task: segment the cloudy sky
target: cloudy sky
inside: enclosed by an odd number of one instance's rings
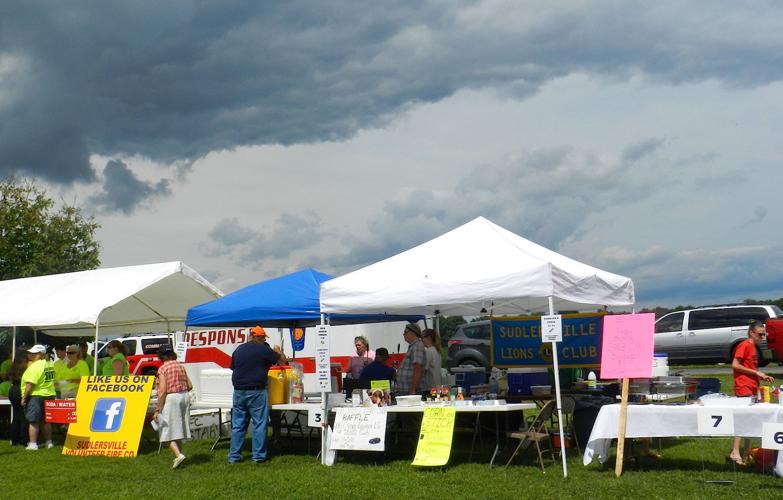
[[[783,4],[776,2],[688,2],[414,1],[384,2],[310,1],[70,1],[4,0],[0,5],[0,174],[35,177],[58,199],[78,205],[102,224],[99,234],[105,267],[182,259],[225,291],[307,266],[338,275],[407,249],[481,215],[527,238],[581,261],[634,278],[639,305],[701,304],[783,296],[783,234],[778,203],[783,185],[780,145],[783,122]]]

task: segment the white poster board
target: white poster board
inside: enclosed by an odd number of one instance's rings
[[[187,342],[181,341],[177,341],[174,345],[174,350],[178,360],[181,362],[185,362],[186,358],[187,348]]]
[[[349,407],[345,408],[336,408],[335,420],[331,435],[330,450],[349,450],[384,451],[385,447],[386,421],[387,413],[384,408],[372,407]]]
[[[562,342],[562,316],[558,314],[554,315],[547,315],[541,316],[541,336],[542,342]],[[557,347],[552,346],[553,350]]]
[[[698,409],[698,431],[700,435],[717,436],[734,436],[734,418],[733,410],[729,408],[717,408],[706,407]]]
[[[330,373],[331,367],[329,349],[329,325],[317,325],[316,330],[316,337],[317,341],[316,346],[316,377],[319,391],[324,392],[331,392],[331,377]]]

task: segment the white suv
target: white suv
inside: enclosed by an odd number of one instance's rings
[[[655,351],[667,354],[670,360],[677,362],[731,362],[736,346],[747,337],[748,326],[751,320],[765,323],[769,319],[783,316],[783,311],[775,305],[738,305],[707,307],[673,312],[663,316],[655,322]],[[772,352],[768,350],[764,339],[760,348],[759,364],[765,364],[773,359]]]

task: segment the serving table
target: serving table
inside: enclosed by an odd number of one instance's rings
[[[627,406],[626,438],[658,437],[728,437],[726,436],[712,436],[699,432],[698,423],[699,410],[706,407],[699,404],[681,405],[631,405]],[[712,405],[707,408],[714,409],[729,410],[733,411],[734,428],[736,435],[743,437],[761,437],[763,424],[768,422],[777,423],[783,422],[783,406],[776,404],[761,403],[747,406],[722,406]],[[607,460],[609,448],[612,440],[618,438],[620,403],[601,406],[584,452],[583,465],[589,465],[596,456],[601,464]],[[783,453],[779,453],[775,469],[776,474],[783,476]]]

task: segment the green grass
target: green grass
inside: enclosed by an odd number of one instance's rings
[[[357,453],[341,455],[333,467],[321,466],[313,455],[308,455],[301,442],[284,442],[273,449],[270,461],[259,466],[248,461],[233,466],[226,463],[227,444],[220,444],[214,453],[210,451],[210,441],[187,442],[184,449],[188,458],[178,470],[171,470],[171,454],[165,447],[158,456],[156,445],[143,440],[140,456],[134,459],[110,459],[98,457],[67,457],[60,454],[60,448],[30,452],[3,441],[0,445],[0,459],[3,464],[3,497],[17,499],[67,496],[79,498],[245,498],[269,496],[275,498],[522,498],[739,498],[743,497],[770,498],[783,494],[783,480],[751,471],[738,471],[736,484],[728,486],[703,483],[702,462],[706,468],[707,479],[734,479],[734,472],[723,463],[730,446],[729,439],[663,439],[661,460],[643,459],[638,465],[629,461],[621,478],[614,477],[614,456],[604,465],[583,466],[579,456],[569,458],[569,478],[562,478],[560,461],[547,463],[547,472],[542,474],[531,454],[524,455],[508,468],[487,466],[491,436],[487,436],[481,454],[468,461],[469,438],[459,433],[448,467],[428,469],[411,467],[412,449],[399,449],[396,454]]]

